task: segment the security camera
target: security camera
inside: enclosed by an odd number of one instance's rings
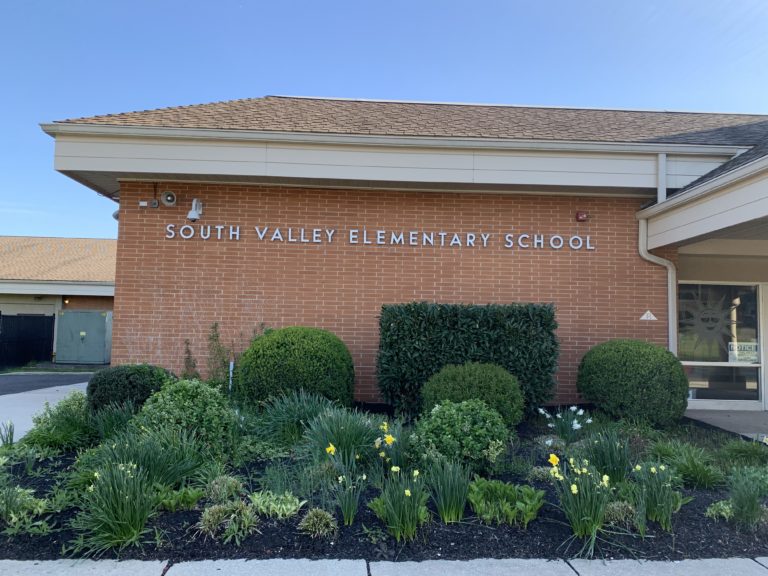
[[[165,206],[169,207],[176,206],[177,198],[175,193],[171,191],[166,191],[162,193],[161,201]]]
[[[192,203],[192,209],[188,212],[187,219],[191,221],[191,222],[195,222],[199,220],[201,216],[203,209],[202,202],[198,199],[194,199]]]

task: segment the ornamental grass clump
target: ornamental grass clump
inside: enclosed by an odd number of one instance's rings
[[[311,420],[304,435],[302,449],[312,460],[323,461],[331,453],[345,460],[356,459],[360,461],[361,465],[367,465],[374,461],[375,455],[374,443],[377,436],[377,430],[370,417],[360,411],[343,408],[333,408],[323,412]]]
[[[594,434],[586,438],[581,453],[601,474],[607,474],[612,484],[616,485],[626,479],[631,469],[631,455],[629,439],[621,434],[615,429],[608,429]]]
[[[298,528],[300,532],[314,538],[332,538],[338,533],[338,525],[336,519],[328,512],[319,508],[312,508],[306,514],[299,523]]]
[[[205,493],[206,499],[215,504],[222,504],[235,499],[239,499],[245,489],[241,480],[229,475],[220,475],[210,480],[205,487]]]
[[[551,474],[555,481],[555,487],[560,507],[568,520],[575,538],[584,540],[584,544],[580,552],[589,557],[593,555],[599,532],[603,529],[607,507],[612,497],[612,490],[608,474],[601,475],[585,458],[578,461],[573,458],[561,464],[560,459],[552,453],[548,461],[552,465]]]
[[[157,501],[157,496],[144,470],[129,462],[106,467],[93,473],[92,482],[82,494],[79,506],[80,511],[70,524],[78,536],[73,542],[73,552],[87,556],[99,556],[111,549],[122,549],[128,546],[140,546],[142,537],[148,532],[147,522],[154,514]]]
[[[526,485],[515,485],[497,480],[489,480],[478,477],[469,485],[468,498],[474,512],[483,522],[488,523],[519,525],[525,530],[528,524],[538,516],[539,511],[544,503],[545,492]]]
[[[398,542],[402,540],[409,541],[415,538],[418,528],[429,520],[429,513],[426,505],[429,495],[418,469],[408,472],[394,465],[391,470],[391,474],[386,480],[380,495],[370,502],[369,506],[377,516],[386,526],[388,531]]]
[[[223,541],[225,544],[233,541],[238,547],[246,537],[258,531],[259,518],[255,509],[241,500],[237,500],[221,504],[213,505],[204,510],[197,526],[199,534]]]
[[[644,509],[647,519],[658,523],[667,532],[672,532],[672,517],[687,501],[675,487],[677,480],[674,470],[665,464],[657,463],[643,463],[635,466],[631,476],[638,487],[635,504],[638,509]]]
[[[650,456],[656,458],[667,465],[672,467],[687,487],[711,489],[725,484],[725,477],[721,470],[715,466],[713,456],[704,449],[690,444],[670,441],[658,441],[650,448]]]
[[[538,408],[538,413],[546,419],[547,425],[551,432],[568,444],[575,442],[582,434],[583,430],[594,422],[587,411],[574,405],[564,410],[560,409],[553,415],[543,408]]]
[[[768,494],[768,480],[765,468],[741,467],[733,470],[728,480],[732,517],[740,526],[748,530],[754,530],[766,516],[766,510],[762,502]]]
[[[274,396],[265,401],[263,411],[260,416],[257,428],[261,436],[281,446],[289,448],[294,446],[300,442],[311,420],[328,410],[337,407],[337,403],[315,392],[308,392],[303,389],[296,389],[280,395]]]
[[[439,459],[430,463],[426,472],[426,479],[430,494],[442,522],[446,524],[459,522],[463,519],[469,491],[470,481],[470,473],[467,467],[458,462],[445,459]]]
[[[768,466],[768,446],[765,442],[736,439],[728,442],[721,447],[717,455],[717,459],[725,469],[747,466]]]

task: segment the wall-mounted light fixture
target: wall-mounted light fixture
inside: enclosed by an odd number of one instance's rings
[[[202,202],[198,199],[193,199],[192,207],[187,216],[187,219],[191,221],[191,222],[195,222],[199,220],[203,211],[203,207]]]

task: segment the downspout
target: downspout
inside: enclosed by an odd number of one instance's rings
[[[663,266],[667,269],[667,287],[668,309],[668,348],[673,354],[677,355],[678,340],[677,333],[677,278],[675,264],[669,260],[657,256],[650,253],[647,248],[648,228],[648,224],[647,219],[639,219],[639,254],[645,260],[658,265]]]

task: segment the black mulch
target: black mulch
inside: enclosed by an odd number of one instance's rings
[[[530,524],[527,530],[506,526],[485,526],[469,514],[463,523],[447,526],[440,523],[435,513],[432,521],[420,530],[414,542],[399,544],[384,534],[382,523],[363,505],[353,527],[341,527],[338,537],[332,540],[314,540],[298,532],[299,517],[285,521],[264,520],[259,527],[260,532],[245,539],[240,546],[222,543],[196,535],[195,525],[200,517],[200,510],[173,513],[161,512],[150,522],[145,544],[110,556],[125,559],[158,559],[176,562],[188,560],[230,558],[279,558],[397,560],[496,558],[565,558],[577,555],[581,542],[567,543],[571,534],[563,513],[547,503],[542,509],[539,518]],[[726,498],[725,491],[684,490],[685,495],[695,498],[674,516],[674,534],[667,534],[651,524],[646,538],[616,535],[599,544],[596,556],[606,558],[639,558],[661,560],[677,560],[691,558],[768,556],[768,530],[764,527],[753,533],[745,532],[728,523],[712,521],[703,515],[709,503]],[[67,525],[74,514],[71,510],[55,517],[57,531],[43,536],[0,536],[0,559],[61,559],[63,547],[75,537]],[[17,466],[13,471],[25,486],[33,488],[42,496],[51,488],[51,474],[27,476]],[[73,458],[69,454],[56,462],[54,468],[60,470],[71,464]],[[547,493],[547,502],[555,502],[555,497],[550,486],[540,485]],[[361,500],[366,501],[376,493],[370,492]]]

